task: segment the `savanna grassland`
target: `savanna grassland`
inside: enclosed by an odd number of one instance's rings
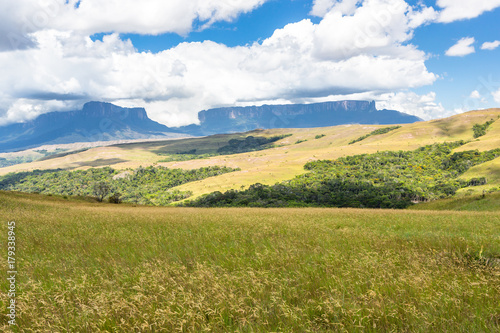
[[[155,207],[103,204],[31,194],[0,192],[0,215],[2,244],[7,243],[7,221],[16,220],[18,271],[18,327],[13,331],[26,332],[286,332],[493,332],[500,330],[500,212],[470,212],[305,208],[301,209],[199,208]],[[1,279],[2,313],[6,314],[7,280]],[[1,328],[8,331],[6,315],[1,315]],[[6,262],[2,259],[2,271],[7,272]]]
[[[248,189],[252,185],[258,183],[269,186],[289,180],[306,173],[304,166],[309,163],[321,160],[333,160],[343,157],[365,154],[374,154],[385,151],[411,151],[427,145],[456,142],[464,140],[465,144],[454,149],[453,153],[475,150],[483,152],[500,148],[500,108],[467,112],[447,118],[401,125],[386,132],[387,125],[347,125],[319,128],[281,129],[257,130],[245,133],[226,134],[200,138],[191,138],[123,144],[58,154],[37,161],[0,168],[0,176],[13,172],[62,169],[71,171],[95,168],[110,167],[118,171],[135,170],[141,167],[158,166],[174,169],[190,170],[213,166],[228,167],[240,170],[182,184],[171,189],[175,193],[191,193],[189,200],[194,200],[203,195],[221,191]],[[480,194],[484,191],[498,190],[500,186],[500,156],[492,160],[472,167],[458,177],[465,182],[473,178],[486,178],[486,184],[459,189],[457,195]],[[261,139],[265,137],[273,142],[258,149],[237,149],[225,150],[232,140],[242,140],[251,136]],[[281,139],[272,141],[272,137]]]

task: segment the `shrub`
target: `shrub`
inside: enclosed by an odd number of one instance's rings
[[[108,202],[110,203],[119,204],[122,202],[121,198],[121,194],[119,193],[114,193],[108,198]]]

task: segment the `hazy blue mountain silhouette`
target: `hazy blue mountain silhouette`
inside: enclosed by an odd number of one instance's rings
[[[144,108],[123,108],[109,103],[95,102],[89,102],[84,105],[82,110],[63,112],[52,112],[44,114],[29,122],[13,124],[0,127],[0,151],[10,151],[30,148],[46,144],[103,141],[127,139],[144,139],[159,136],[163,136],[170,130],[166,126],[149,119]]]
[[[338,101],[334,102],[328,102],[308,104],[270,105],[242,107],[231,107],[217,108],[199,112],[198,116],[200,125],[191,125],[177,130],[186,131],[191,134],[206,135],[219,133],[242,132],[260,128],[266,129],[273,128],[306,128],[332,126],[346,124],[401,124],[422,121],[420,118],[393,110],[377,110],[374,101]]]
[[[186,134],[196,136],[249,131],[258,128],[297,128],[320,127],[347,124],[394,124],[411,123],[422,120],[420,118],[392,110],[376,110],[375,102],[361,101],[340,101],[308,104],[272,105],[216,108],[199,112],[199,125],[194,124],[186,126],[171,128],[149,119],[144,108],[123,108],[109,103],[99,102],[86,103],[81,110],[65,112],[53,112],[42,115],[31,121],[0,127],[0,152],[20,150],[47,144],[155,138],[167,138],[172,135]]]

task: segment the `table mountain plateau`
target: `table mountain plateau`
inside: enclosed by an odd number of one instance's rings
[[[154,138],[165,139],[182,136],[200,136],[224,133],[244,132],[258,128],[300,128],[332,126],[346,124],[394,124],[411,123],[422,120],[420,118],[392,110],[376,110],[375,102],[359,101],[339,101],[309,104],[269,105],[260,106],[215,108],[198,112],[199,125],[194,124],[180,127],[168,127],[149,119],[144,108],[125,108],[102,102],[90,102],[85,104],[81,110],[74,111],[45,113],[30,121],[0,127],[0,152],[17,151],[49,144],[119,140],[148,139]]]

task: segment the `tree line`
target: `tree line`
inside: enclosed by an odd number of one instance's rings
[[[5,190],[47,194],[94,197],[99,201],[107,199],[112,202],[129,202],[148,205],[166,205],[174,201],[182,200],[192,195],[189,191],[172,190],[172,188],[186,183],[240,170],[226,167],[213,166],[190,170],[176,169],[148,166],[150,167],[140,167],[134,170],[118,170],[108,167],[74,171],[62,170],[37,170],[30,172],[10,173],[0,178],[0,190]]]

